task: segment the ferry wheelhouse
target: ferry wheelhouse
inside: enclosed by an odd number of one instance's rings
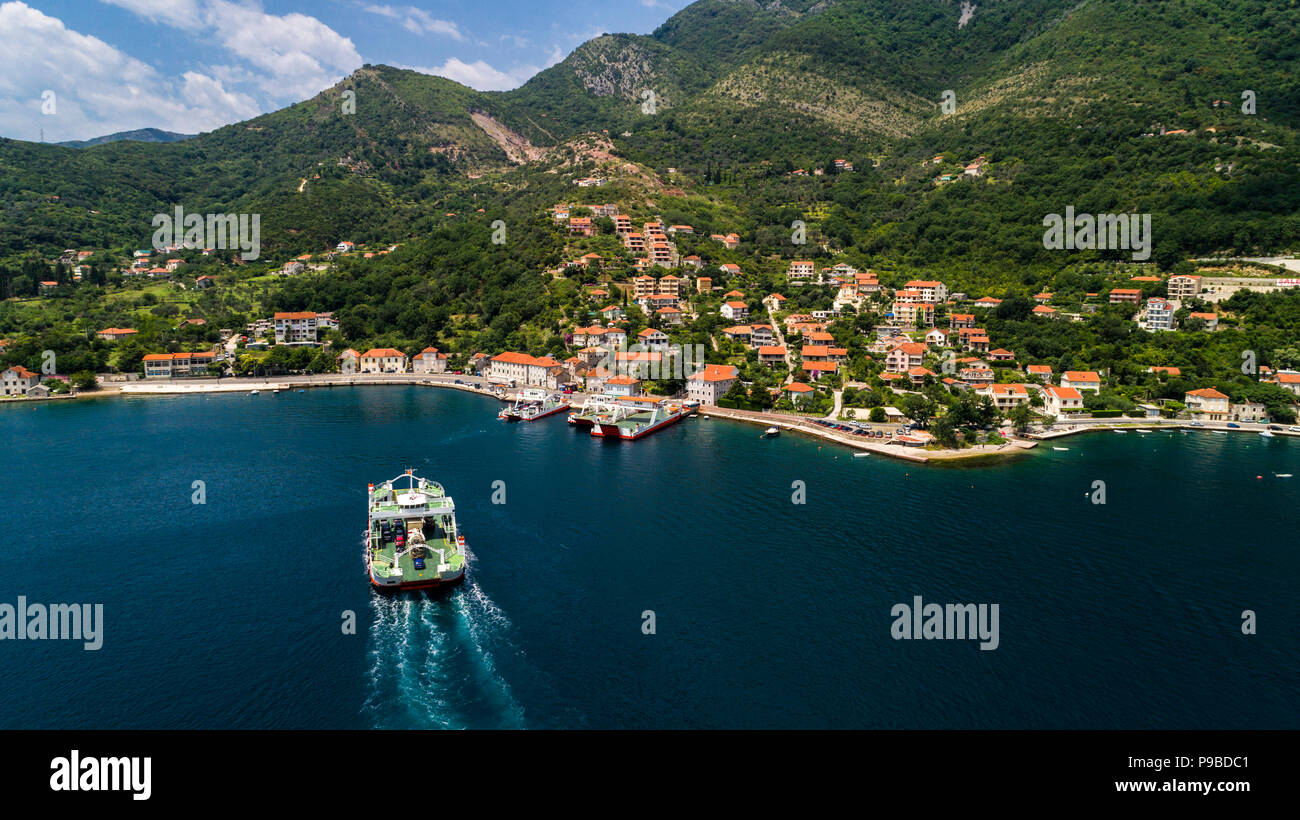
[[[540,389],[529,388],[520,392],[511,406],[499,411],[498,418],[507,421],[535,421],[569,409],[569,403],[562,394]]]
[[[465,570],[465,538],[458,531],[453,502],[439,483],[415,476],[410,469],[403,474],[378,485],[370,484],[368,490],[368,520],[366,556],[371,584],[378,589],[397,591],[437,587],[461,581]]]

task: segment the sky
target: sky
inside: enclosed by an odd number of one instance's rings
[[[607,32],[649,33],[691,0],[422,0],[413,3],[343,0],[0,0],[0,137],[49,142],[82,139],[148,127],[183,133],[201,133],[312,97],[366,63],[392,65],[447,77],[480,90],[510,90],[564,57],[584,41]]]

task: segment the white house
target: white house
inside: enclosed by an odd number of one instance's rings
[[[731,389],[740,374],[737,367],[730,365],[709,364],[701,371],[691,376],[687,381],[687,390],[689,398],[705,404],[716,405],[718,399]]]

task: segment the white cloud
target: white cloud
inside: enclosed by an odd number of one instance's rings
[[[0,5],[0,29],[5,35],[4,49],[0,49],[0,133],[20,138],[37,139],[43,127],[47,141],[79,139],[148,126],[188,133],[210,129],[258,114],[258,104],[249,96],[227,89],[220,79],[193,70],[176,79],[166,78],[149,65],[92,36],[68,29],[62,21],[15,0]],[[42,93],[54,92],[54,114],[41,114]]]
[[[121,7],[155,23],[164,23],[181,29],[196,30],[203,26],[203,17],[197,0],[101,0],[101,2]]]
[[[350,39],[339,34],[316,18],[296,13],[281,16],[266,13],[259,8],[220,0],[215,0],[208,5],[206,21],[224,47],[266,73],[261,80],[261,88],[271,99],[295,101],[309,97],[334,84],[344,76],[362,65],[363,61]]]
[[[508,90],[519,86],[538,72],[540,68],[532,65],[518,66],[508,71],[501,71],[481,59],[470,64],[454,57],[446,60],[441,66],[433,68],[412,67],[412,70],[444,77],[461,83],[477,90],[484,91]]]
[[[407,30],[418,35],[428,33],[448,36],[460,42],[464,37],[455,22],[435,18],[425,10],[410,6],[395,7],[390,5],[367,4],[362,6],[365,11],[397,21]]]

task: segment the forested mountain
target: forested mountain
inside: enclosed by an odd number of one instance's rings
[[[119,248],[146,242],[151,216],[180,204],[192,211],[262,213],[264,246],[270,255],[326,248],[343,236],[380,241],[415,236],[456,205],[506,205],[525,191],[563,193],[566,180],[587,158],[572,141],[593,132],[608,138],[610,152],[660,174],[677,167],[677,183],[725,198],[749,238],[779,217],[816,210],[818,236],[834,246],[918,263],[1026,263],[1041,255],[1041,217],[1072,204],[1079,212],[1153,212],[1161,261],[1217,251],[1273,251],[1292,246],[1300,232],[1300,164],[1296,138],[1300,120],[1300,7],[1289,0],[1001,0],[973,4],[941,0],[700,0],[675,15],[649,36],[610,34],[593,39],[513,92],[484,94],[438,77],[369,65],[308,101],[177,143],[112,142],[83,149],[0,140],[0,262],[72,247]],[[989,160],[982,184],[954,187],[936,183],[979,155]],[[820,169],[841,156],[855,163],[856,174],[790,179],[794,168]],[[1243,92],[1250,92],[1256,113],[1243,112]]]

